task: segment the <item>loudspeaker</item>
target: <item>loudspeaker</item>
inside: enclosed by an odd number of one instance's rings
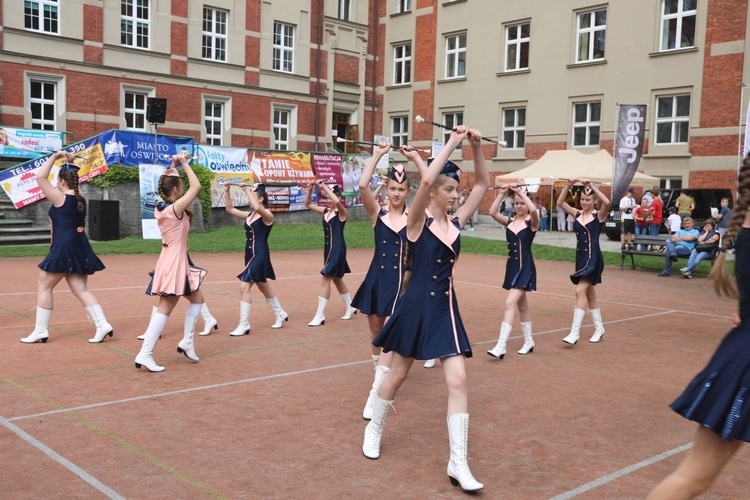
[[[89,234],[90,239],[100,241],[118,240],[120,238],[119,231],[119,200],[88,200]]]
[[[153,98],[149,97],[147,100],[147,112],[146,117],[149,122],[153,124],[164,124],[165,122],[167,107],[167,98]]]

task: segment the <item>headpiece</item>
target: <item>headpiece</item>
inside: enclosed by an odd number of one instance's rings
[[[334,185],[329,189],[333,192],[332,193],[338,196],[341,194],[341,190],[338,184]]]
[[[78,171],[80,167],[72,163],[67,163],[63,164],[59,171],[59,173],[69,172],[73,173],[77,175]]]
[[[258,194],[264,194],[265,192],[265,184],[259,183],[255,184],[251,187],[252,191]]]
[[[588,196],[593,196],[596,194],[591,186],[584,186],[582,193],[583,195]]]
[[[455,163],[450,160],[446,160],[439,175],[447,176],[459,182],[460,180],[461,169]],[[435,158],[430,157],[427,161],[428,167]]]
[[[388,177],[394,180],[398,183],[402,183],[407,179],[406,174],[404,170],[404,166],[401,164],[394,165],[389,173]]]
[[[162,174],[162,176],[168,176],[179,177],[179,174],[176,168],[170,166],[170,167],[165,169]]]

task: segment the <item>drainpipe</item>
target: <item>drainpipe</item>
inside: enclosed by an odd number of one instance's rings
[[[374,136],[375,132],[377,101],[378,96],[377,91],[378,71],[377,56],[379,52],[379,0],[374,0],[374,7],[375,11],[373,16],[375,25],[374,34],[373,69],[372,74],[373,102],[371,106],[371,136]]]
[[[320,113],[319,109],[320,103],[320,84],[321,86],[320,70],[321,64],[320,64],[323,41],[324,21],[324,0],[319,0],[318,4],[319,14],[319,21],[317,33],[317,44],[318,46],[316,56],[316,96],[315,100],[314,125],[315,138],[314,147],[315,152],[319,150],[319,117]]]

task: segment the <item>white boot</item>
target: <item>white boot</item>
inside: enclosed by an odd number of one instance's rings
[[[377,370],[379,358],[381,356],[377,355],[371,355],[374,367],[374,370]]]
[[[605,331],[602,320],[601,315],[601,310],[597,308],[598,309],[592,309],[589,311],[591,315],[595,328],[594,333],[590,339],[590,342],[594,343],[598,343],[602,338]]]
[[[573,321],[569,335],[564,338],[563,342],[573,345],[575,345],[579,339],[580,333],[580,329],[585,313],[584,309],[575,308]]]
[[[322,297],[318,297],[318,308],[315,316],[312,321],[307,325],[312,327],[323,325],[325,324],[325,319],[324,312],[328,302],[328,300]]]
[[[288,321],[288,315],[281,307],[277,297],[271,298],[265,300],[274,313],[275,317],[275,323],[270,328],[277,329],[282,328],[285,321]]]
[[[177,352],[185,355],[189,359],[198,363],[199,359],[195,352],[194,343],[194,335],[199,315],[201,314],[201,307],[197,304],[191,304],[188,307],[184,321],[184,338],[178,343]]]
[[[497,358],[503,359],[506,353],[506,344],[512,330],[512,326],[508,324],[503,322],[501,325],[500,333],[498,341],[496,345],[493,349],[487,351],[488,354]]]
[[[351,306],[351,300],[350,295],[348,292],[344,294],[339,294],[346,307],[346,311],[344,315],[340,319],[346,320],[350,320],[352,316],[357,313],[357,309]]]
[[[366,420],[371,420],[373,413],[373,408],[374,400],[376,397],[378,389],[390,370],[387,366],[378,366],[375,372],[375,376],[363,413],[362,418]]]
[[[376,393],[373,402],[373,408],[372,417],[365,430],[362,448],[363,453],[367,458],[374,459],[378,459],[380,455],[380,445],[386,418],[389,410],[392,406],[393,401],[386,401],[379,398]]]
[[[201,332],[199,332],[199,335],[206,336],[210,334],[212,329],[214,330],[218,330],[218,322],[211,314],[205,303],[201,306],[200,314],[203,320],[204,326],[204,330]]]
[[[88,317],[94,324],[96,328],[95,336],[91,339],[87,340],[91,343],[99,343],[103,341],[106,336],[113,337],[113,327],[107,322],[100,304],[97,304],[85,307]]]
[[[424,366],[424,368],[425,368],[429,369],[434,367],[436,363],[436,359],[435,358],[425,361]]]
[[[468,445],[469,414],[454,414],[447,417],[450,446],[450,459],[447,469],[447,473],[454,487],[460,484],[463,491],[475,491],[483,489],[484,485],[476,480],[473,476],[469,468],[467,459]]]
[[[238,325],[234,331],[230,332],[230,336],[241,336],[249,334],[251,327],[249,322],[249,318],[251,310],[251,303],[240,301],[240,321]]]
[[[48,327],[52,311],[51,309],[45,309],[37,306],[36,311],[36,317],[35,328],[29,336],[20,339],[21,342],[26,343],[34,343],[40,340],[44,343],[46,343],[49,336]]]
[[[521,322],[521,327],[524,339],[524,344],[518,352],[518,354],[524,355],[533,351],[535,344],[533,340],[532,331],[532,322]]]
[[[167,322],[168,316],[157,312],[152,318],[145,334],[141,349],[135,360],[135,367],[140,369],[142,365],[151,372],[163,372],[165,368],[156,364],[152,356],[154,348]]]
[[[150,322],[153,321],[154,317],[154,316],[158,311],[158,307],[156,306],[152,306],[152,312],[150,318]],[[145,333],[137,337],[138,340],[144,340],[145,338]]]

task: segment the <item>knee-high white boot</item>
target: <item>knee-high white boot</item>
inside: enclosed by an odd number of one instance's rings
[[[86,307],[87,314],[89,318],[94,324],[96,328],[95,336],[91,339],[87,340],[91,343],[99,343],[103,341],[106,336],[113,337],[113,327],[107,322],[100,304],[94,304],[96,305]]]
[[[249,322],[249,318],[251,310],[251,303],[240,301],[240,321],[236,329],[229,333],[232,336],[241,336],[246,335],[250,333],[251,327]]]
[[[371,355],[375,371],[377,369],[378,365],[379,357],[381,356],[377,355]]]
[[[185,355],[189,359],[198,363],[199,359],[195,352],[194,343],[194,336],[195,330],[200,313],[202,304],[195,304],[191,303],[187,309],[184,321],[184,338],[178,343],[177,352]]]
[[[585,313],[584,309],[574,308],[574,314],[573,321],[570,332],[563,340],[563,342],[573,345],[575,345],[579,339],[580,333],[580,329]]]
[[[513,326],[506,323],[501,324],[500,334],[497,345],[492,349],[487,351],[488,354],[499,359],[503,359],[506,352],[506,344]]]
[[[328,300],[322,297],[318,297],[318,308],[315,316],[312,321],[307,325],[312,327],[323,325],[325,324],[325,319],[324,312],[328,302]]]
[[[450,458],[447,469],[447,473],[451,481],[454,486],[460,485],[464,491],[475,491],[483,489],[484,485],[476,480],[469,469],[467,457],[468,451],[469,414],[454,414],[447,417],[450,446]]]
[[[521,327],[524,339],[524,344],[518,352],[518,354],[524,355],[533,351],[535,344],[533,340],[532,331],[532,322],[521,322]]]
[[[387,415],[389,410],[392,406],[393,401],[386,401],[379,398],[376,393],[373,402],[373,408],[372,417],[365,430],[362,449],[363,453],[367,458],[374,459],[378,459],[380,455],[380,445]]]
[[[594,343],[598,343],[602,338],[605,331],[601,315],[601,311],[598,307],[597,309],[592,309],[589,311],[591,315],[595,328],[594,333],[590,339],[590,342]]]
[[[373,383],[363,413],[362,418],[366,420],[372,420],[374,400],[376,397],[378,389],[390,370],[387,366],[377,366]]]
[[[346,312],[340,319],[346,320],[350,320],[352,316],[357,313],[357,309],[351,306],[351,300],[350,295],[348,292],[344,294],[339,294],[346,307]]]
[[[154,318],[154,316],[158,311],[158,307],[156,306],[152,306],[152,311],[150,319],[151,322]],[[144,340],[146,335],[145,333],[137,337],[138,340]]]
[[[29,336],[19,339],[23,343],[34,343],[41,340],[45,344],[49,338],[48,327],[52,311],[51,309],[45,309],[37,306],[36,311],[36,315],[35,328]]]
[[[211,314],[205,303],[201,306],[200,314],[203,320],[204,326],[204,330],[198,334],[201,336],[206,336],[210,334],[212,329],[214,330],[218,330],[218,322]]]
[[[140,369],[143,366],[152,372],[163,372],[165,368],[156,364],[152,356],[156,344],[167,322],[168,316],[157,312],[153,316],[145,333],[141,349],[135,360],[135,367]]]
[[[280,305],[277,297],[271,298],[265,300],[274,313],[275,317],[275,322],[270,328],[277,329],[282,328],[285,321],[288,321],[288,315],[283,309]]]

